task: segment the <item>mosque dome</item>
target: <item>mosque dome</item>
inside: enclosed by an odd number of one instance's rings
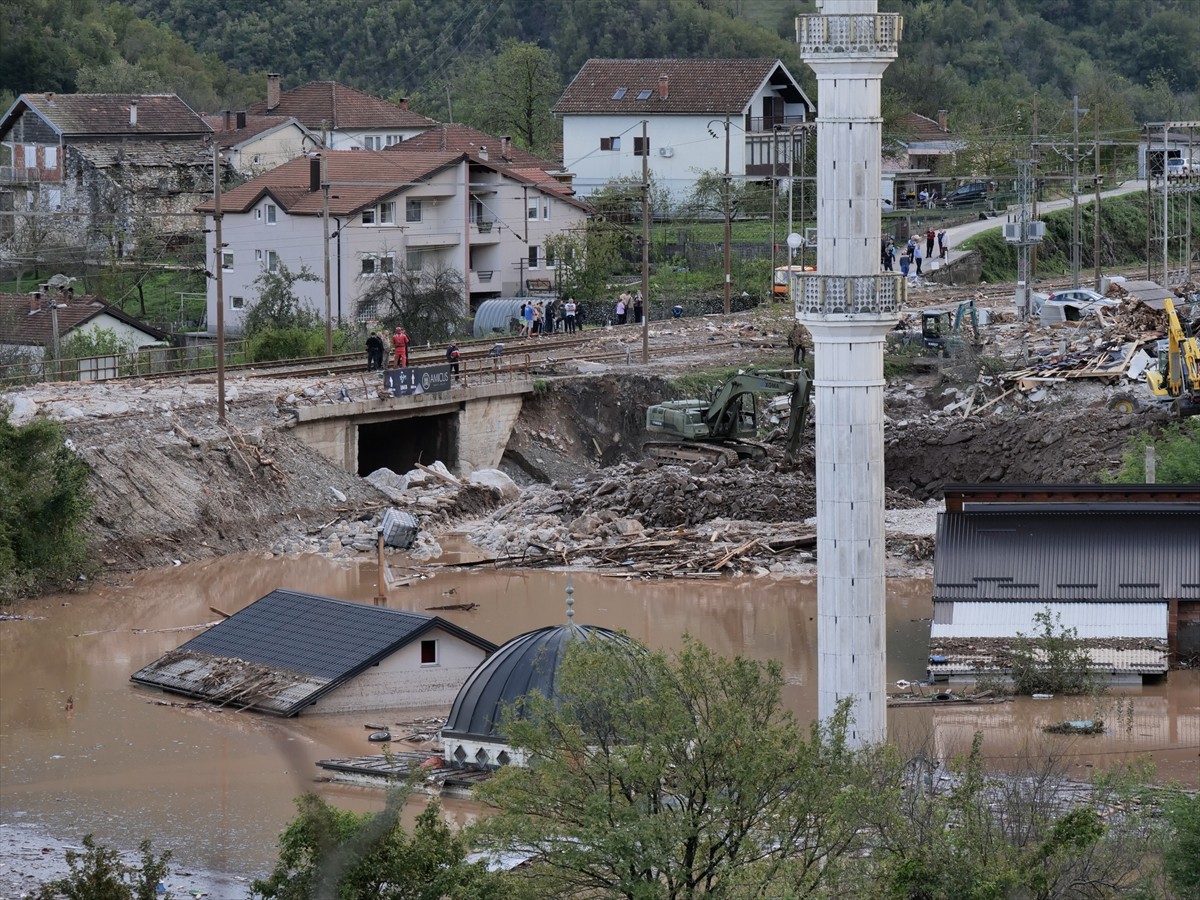
[[[571,623],[564,625],[546,627],[521,634],[508,641],[474,670],[457,694],[442,733],[445,761],[450,764],[472,763],[484,766],[497,766],[516,762],[501,731],[504,710],[535,690],[552,700],[557,694],[558,670],[571,643],[579,639],[610,641],[628,648],[630,652],[642,652],[642,645],[626,635],[606,628]]]

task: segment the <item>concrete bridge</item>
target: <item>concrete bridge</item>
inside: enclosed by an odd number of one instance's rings
[[[524,396],[533,392],[533,382],[526,379],[457,386],[443,392],[326,404],[296,409],[294,431],[300,439],[348,471],[363,476],[384,466],[402,474],[419,462],[427,464],[440,459],[450,470],[459,473],[498,466],[522,406]]]

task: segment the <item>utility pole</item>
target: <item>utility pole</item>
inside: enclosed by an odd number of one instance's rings
[[[1039,191],[1037,170],[1040,153],[1039,139],[1040,141],[1038,109],[1038,97],[1035,92],[1032,102],[1031,169],[1032,202],[1031,207],[1031,216],[1035,221],[1038,216],[1038,195]],[[1030,290],[1036,277],[1037,259],[1037,245],[1030,247],[1027,276]]]
[[[330,238],[329,225],[329,187],[327,165],[327,153],[323,151],[320,158],[320,168],[322,196],[323,250],[324,276],[325,323],[325,352],[328,357],[333,354],[332,324],[331,273],[329,242]]]
[[[1097,106],[1094,118],[1094,185],[1095,195],[1093,211],[1093,228],[1094,290],[1101,292],[1101,236],[1100,227],[1101,205],[1100,145],[1099,128],[1099,106]]]
[[[768,289],[772,302],[775,300],[775,272],[777,265],[777,229],[776,225],[777,213],[778,167],[779,131],[780,127],[777,123],[773,128],[771,159],[772,172],[771,177],[771,268],[769,279]]]
[[[727,114],[724,121],[725,135],[725,163],[724,186],[724,266],[723,309],[725,314],[729,314],[731,310],[730,292],[731,288],[731,229],[730,184],[731,179],[730,164],[730,119]]]
[[[1081,250],[1081,217],[1079,202],[1079,163],[1080,159],[1079,146],[1079,118],[1081,113],[1087,114],[1087,109],[1081,110],[1078,104],[1078,97],[1076,94],[1073,98],[1073,145],[1071,158],[1072,162],[1072,206],[1073,212],[1072,227],[1071,288],[1078,288],[1080,284]]]
[[[641,269],[642,319],[642,362],[644,366],[649,363],[648,323],[650,307],[649,286],[649,246],[650,234],[649,171],[648,162],[649,158],[648,125],[647,120],[642,120],[642,254]],[[728,285],[726,291],[726,301],[728,306]],[[728,262],[726,270],[728,274]]]
[[[225,368],[224,325],[223,266],[223,256],[221,192],[220,152],[218,143],[214,139],[213,148],[214,208],[214,230],[217,346],[216,356],[218,405],[217,421],[220,425],[225,425]]]

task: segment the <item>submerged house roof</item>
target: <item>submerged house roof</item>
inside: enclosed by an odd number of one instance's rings
[[[189,696],[289,717],[405,646],[437,628],[491,654],[497,645],[439,617],[339,600],[287,589],[277,589],[130,676],[134,682]]]

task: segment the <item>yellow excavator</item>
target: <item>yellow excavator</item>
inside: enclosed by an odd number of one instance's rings
[[[793,462],[807,417],[811,396],[811,384],[806,371],[800,369],[795,371],[755,371],[739,373],[720,385],[711,400],[695,399],[668,401],[647,407],[646,431],[669,439],[644,443],[643,449],[647,456],[666,462],[703,462],[733,464],[744,458],[762,457],[766,455],[765,446],[755,440],[759,426],[756,397],[760,395],[791,395],[785,461]]]
[[[1164,304],[1167,320],[1167,338],[1157,341],[1157,368],[1147,368],[1146,380],[1155,405],[1170,405],[1181,418],[1200,414],[1200,342],[1197,337],[1186,333],[1171,299],[1165,299]],[[1135,412],[1140,404],[1133,395],[1121,394],[1111,400],[1108,407],[1119,412]]]

